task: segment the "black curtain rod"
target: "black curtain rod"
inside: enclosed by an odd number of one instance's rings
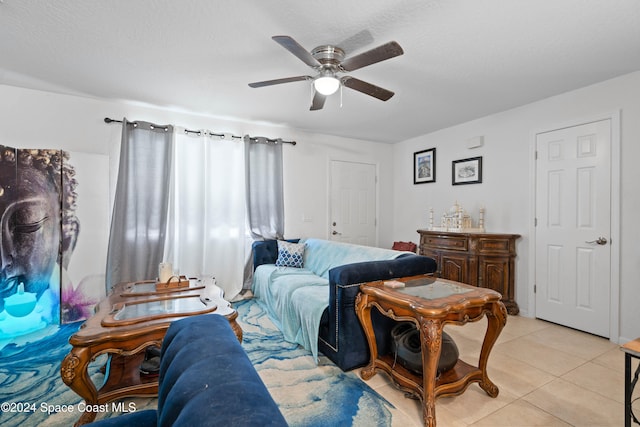
[[[279,139],[262,138],[269,143],[282,143],[291,144],[295,146],[297,144],[296,141],[286,141]],[[121,120],[112,119],[108,117],[104,118],[104,122],[108,124],[113,122],[118,123],[122,123]],[[193,130],[185,129],[184,132],[187,133],[191,133],[195,134],[202,135],[203,132],[199,130]],[[226,134],[218,134],[210,132],[206,132],[208,136],[214,136],[222,138],[225,138]],[[243,136],[231,135],[231,139],[243,139]],[[250,137],[250,141],[251,140],[255,142],[260,138],[254,137]]]

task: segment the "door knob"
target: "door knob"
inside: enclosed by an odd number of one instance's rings
[[[334,230],[333,232],[332,230],[332,235],[342,235],[342,233],[338,232]]]
[[[600,245],[604,245],[608,243],[608,241],[607,239],[603,237],[599,237],[597,240],[591,241],[586,241],[586,243],[591,244],[595,244],[593,243]]]

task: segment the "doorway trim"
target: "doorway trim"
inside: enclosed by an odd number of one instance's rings
[[[619,109],[615,111],[586,117],[581,119],[574,119],[554,125],[544,126],[532,132],[530,136],[530,217],[529,236],[528,309],[528,314],[532,319],[536,317],[535,295],[534,288],[536,281],[536,237],[535,221],[536,209],[536,138],[538,134],[604,120],[611,120],[611,187],[610,191],[611,199],[611,258],[609,340],[617,344],[620,343],[620,239],[621,233],[620,229],[621,219],[621,141],[620,135],[621,123],[621,113]]]

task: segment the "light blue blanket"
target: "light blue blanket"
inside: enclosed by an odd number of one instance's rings
[[[330,269],[338,266],[359,262],[394,259],[403,253],[401,252],[379,248],[362,246],[317,239],[304,239],[299,242],[305,244],[304,268],[280,267],[270,264],[259,266],[254,273],[252,289],[255,297],[266,310],[272,321],[283,333],[285,340],[296,343],[311,351],[317,364],[319,327],[322,314],[329,304],[328,274]]]
[[[317,343],[311,347],[308,342],[301,337],[307,334],[301,333],[302,323],[299,319],[303,316],[297,313],[298,307],[294,306],[292,301],[296,293],[305,293],[308,288],[320,287],[325,297],[308,302],[318,309],[322,306],[328,306],[329,293],[328,288],[329,281],[314,274],[310,270],[287,267],[278,267],[273,264],[265,264],[258,267],[254,273],[253,292],[258,301],[265,309],[271,320],[283,333],[285,340],[297,343],[308,349],[315,347],[314,357],[317,357]],[[316,327],[316,341],[318,327]]]

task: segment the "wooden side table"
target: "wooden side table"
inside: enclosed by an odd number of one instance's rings
[[[172,321],[194,315],[213,313],[226,316],[238,338],[242,341],[242,330],[236,322],[237,313],[222,297],[221,291],[196,281],[188,288],[156,292],[153,280],[118,284],[108,296],[97,305],[95,314],[84,323],[76,333],[69,338],[72,349],[62,362],[60,372],[63,381],[85,401],[86,409],[74,426],[82,425],[95,420],[97,408],[109,402],[128,396],[156,396],[158,391],[158,377],[148,378],[141,376],[139,370],[146,348],[151,345],[160,345]],[[89,375],[88,365],[102,354],[109,354],[104,384],[98,390]]]
[[[625,352],[625,427],[630,427],[632,423],[640,424],[640,422],[633,412],[632,403],[633,403],[632,396],[640,374],[640,363],[636,369],[635,374],[632,375],[632,358],[640,359],[640,338],[639,338],[624,344],[620,349]]]
[[[424,276],[396,279],[406,285],[401,288],[389,288],[382,280],[362,284],[356,300],[356,312],[365,332],[371,356],[370,362],[361,372],[362,379],[368,380],[379,370],[387,373],[398,387],[423,401],[424,425],[430,427],[436,426],[435,401],[437,397],[459,395],[473,382],[478,382],[481,388],[491,397],[497,397],[499,389],[487,376],[487,364],[490,352],[506,322],[507,314],[499,293],[489,289],[479,288],[453,281]],[[419,377],[394,361],[393,355],[379,355],[371,317],[372,306],[386,316],[399,321],[414,321],[420,332],[422,351],[423,375]],[[437,366],[441,351],[443,326],[448,323],[460,325],[479,320],[485,316],[489,319],[477,367],[460,360],[450,369],[436,378]]]

